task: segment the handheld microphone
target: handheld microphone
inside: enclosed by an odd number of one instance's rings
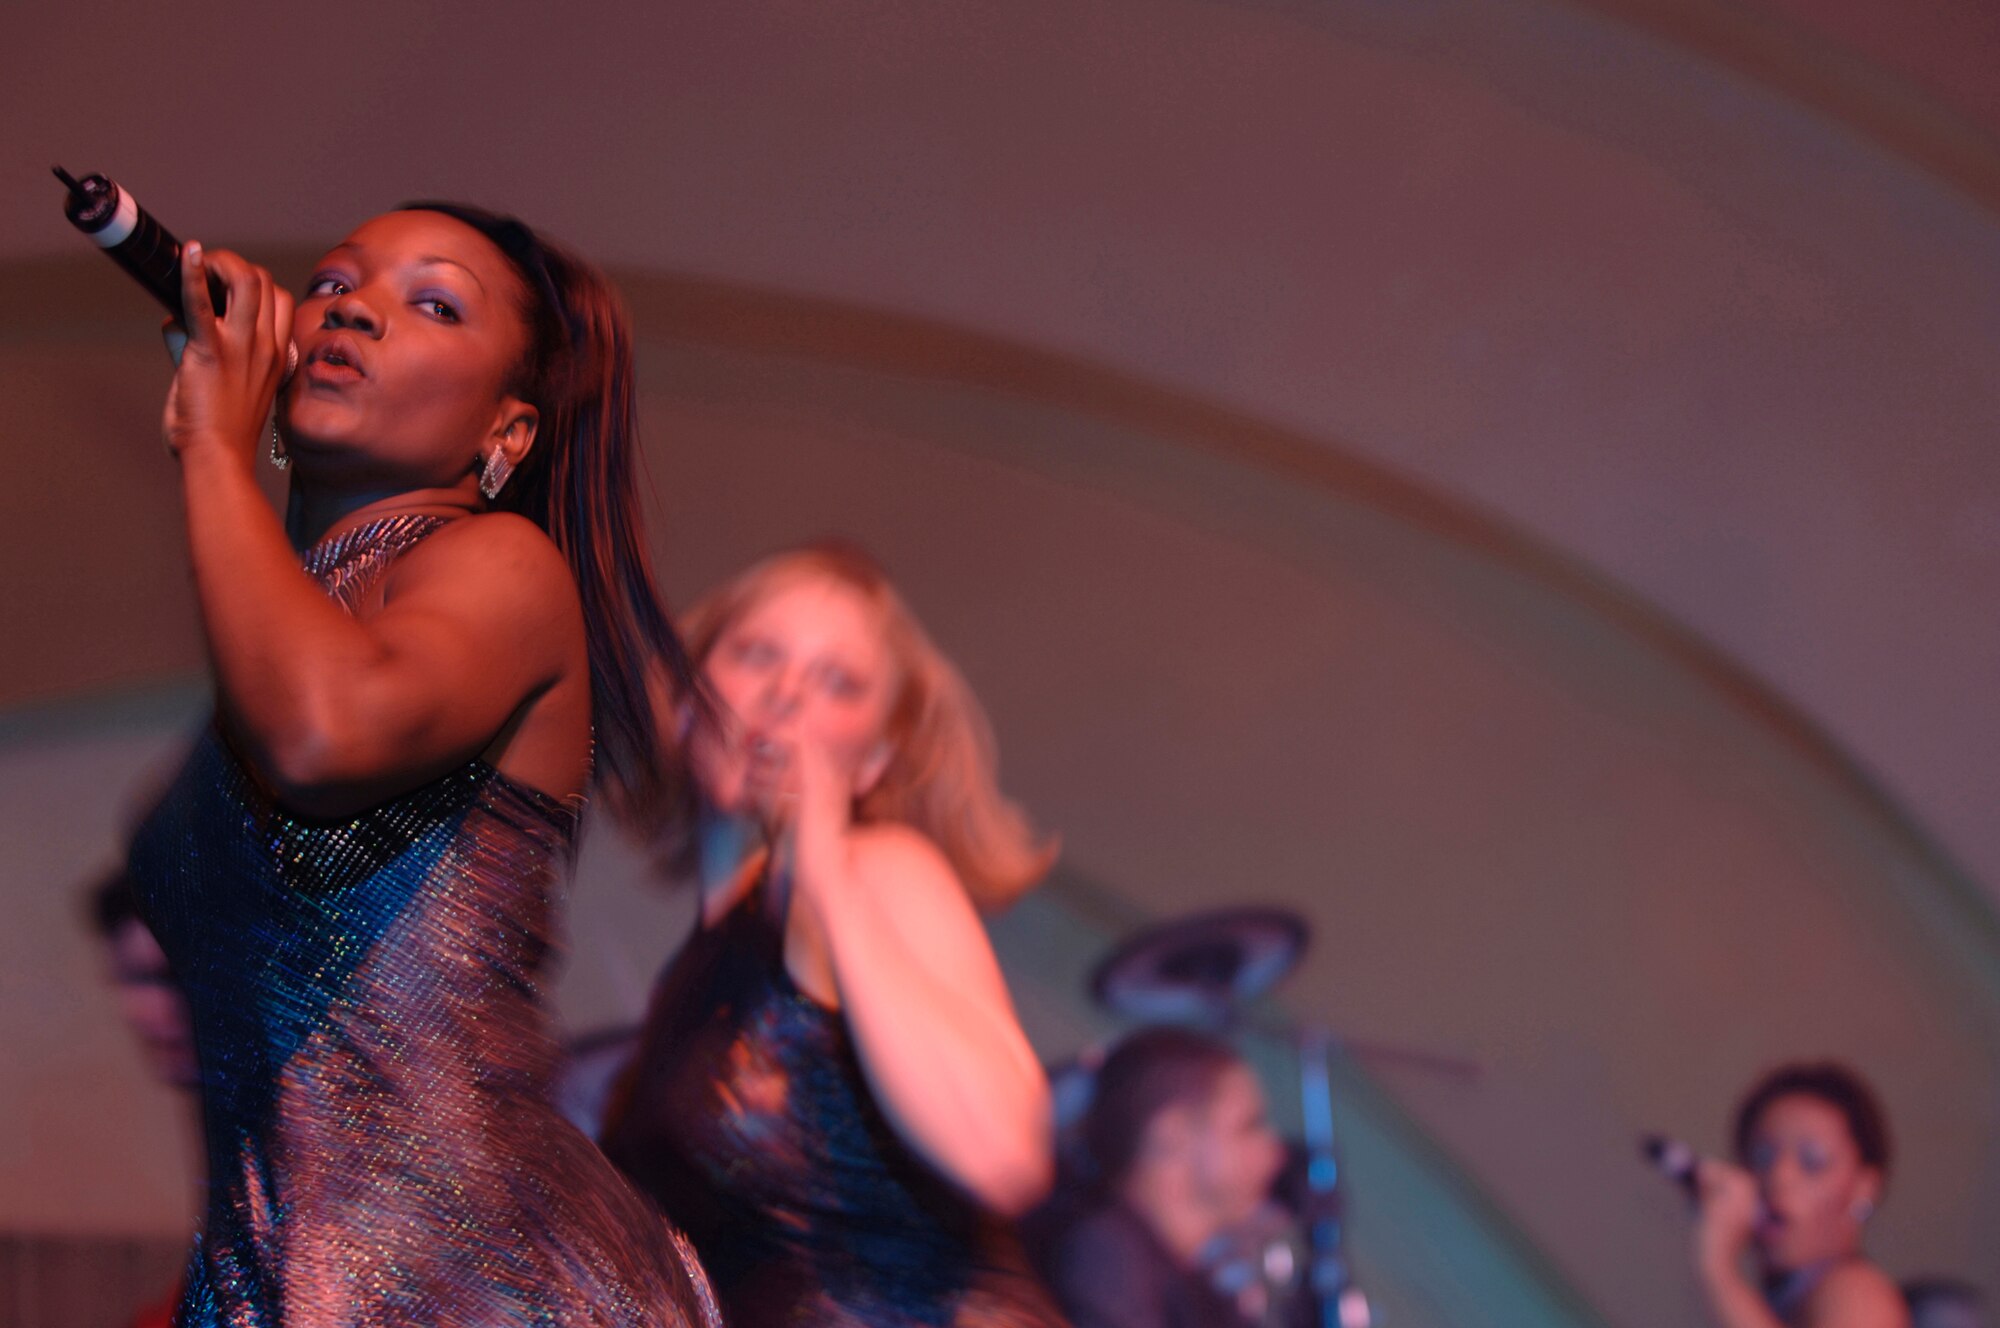
[[[1678,1185],[1692,1201],[1700,1198],[1697,1177],[1698,1156],[1690,1146],[1680,1140],[1661,1134],[1648,1134],[1641,1137],[1641,1151],[1646,1160],[1665,1177]]]
[[[66,217],[155,298],[185,332],[189,329],[181,292],[181,241],[143,209],[130,193],[99,173],[78,180],[58,165],[53,172],[69,190],[64,209]],[[211,270],[206,278],[213,309],[219,318],[225,310],[228,291],[220,276]],[[295,342],[288,345],[283,381],[289,381],[299,361]]]

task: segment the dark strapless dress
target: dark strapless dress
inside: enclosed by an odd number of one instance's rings
[[[606,1152],[649,1193],[669,1201],[708,1267],[732,1328],[899,1328],[904,1325],[1034,1328],[1063,1322],[1050,1296],[1030,1272],[1009,1226],[983,1213],[901,1142],[874,1102],[842,1017],[813,1001],[792,983],[782,958],[783,930],[760,887],[711,928],[699,929],[661,977],[641,1046],[606,1131]]]
[[[574,846],[581,804],[559,802],[477,760],[347,821],[309,822],[280,811],[212,725],[135,839],[131,864],[147,917],[189,998],[201,1071],[209,1194],[177,1321],[181,1328],[480,1328],[521,1325],[677,1328],[715,1323],[712,1297],[686,1243],[549,1104],[558,1051],[538,986],[552,950],[555,901]],[[393,559],[444,523],[409,516],[371,524],[308,550],[304,568],[350,611]]]

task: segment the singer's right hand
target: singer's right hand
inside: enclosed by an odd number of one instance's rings
[[[1697,1206],[1694,1234],[1694,1255],[1698,1271],[1711,1275],[1733,1271],[1754,1236],[1760,1210],[1758,1182],[1748,1171],[1719,1159],[1704,1157],[1698,1161],[1695,1173]]]
[[[221,448],[251,463],[260,449],[264,426],[283,375],[294,301],[264,270],[225,250],[208,254],[192,241],[182,251],[182,294],[189,330],[164,411],[163,430],[168,451],[183,458],[194,448]],[[208,291],[208,274],[212,267],[229,291],[225,315],[216,317]]]

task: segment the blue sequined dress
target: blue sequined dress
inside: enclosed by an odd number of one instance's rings
[[[514,782],[478,759],[349,820],[317,823],[284,814],[212,726],[135,840],[132,865],[146,915],[189,998],[201,1071],[210,1194],[177,1322],[180,1328],[484,1328],[506,1325],[680,1328],[714,1323],[707,1285],[683,1240],[548,1103],[558,1049],[538,989],[551,950],[554,907],[581,809]],[[309,549],[304,566],[350,612],[393,559],[444,523],[436,517],[400,517],[368,525]]]
[[[1011,1229],[980,1211],[902,1143],[875,1103],[842,1017],[797,989],[783,964],[783,920],[772,915],[761,886],[711,927],[699,930],[661,976],[644,1037],[604,1140],[607,1153],[647,1191],[670,1202],[708,1268],[732,1328],[1039,1328],[1064,1322],[1048,1293],[1031,1274]]]

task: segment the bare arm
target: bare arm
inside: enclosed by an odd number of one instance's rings
[[[1787,1328],[1742,1271],[1742,1262],[1751,1240],[1759,1202],[1754,1179],[1742,1169],[1712,1158],[1702,1158],[1696,1172],[1698,1207],[1693,1235],[1694,1268],[1717,1328]]]
[[[1024,1210],[1045,1194],[1053,1176],[1051,1111],[1045,1076],[1020,1027],[991,946],[961,884],[939,851],[915,831],[899,826],[844,828],[844,792],[815,798],[815,786],[831,776],[808,773],[819,760],[801,752],[805,786],[796,837],[796,900],[808,932],[819,936],[843,1013],[877,1102],[904,1141],[988,1208],[1011,1215]]]
[[[276,386],[280,332],[289,322],[289,303],[263,272],[228,254],[211,256],[232,291],[226,315],[218,321],[209,309],[202,257],[185,263],[183,292],[194,328],[167,403],[168,444],[180,459],[196,591],[225,719],[245,756],[275,787],[284,805],[313,815],[348,815],[432,778],[486,749],[522,705],[565,675],[568,642],[581,643],[580,611],[559,554],[533,526],[514,517],[480,516],[441,531],[400,562],[385,585],[383,608],[364,621],[348,615],[303,574],[279,521],[254,481],[254,459]]]

